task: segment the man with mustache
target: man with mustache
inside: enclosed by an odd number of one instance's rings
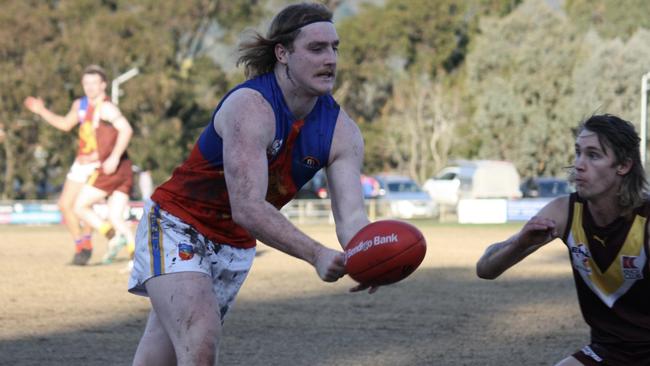
[[[357,231],[369,223],[364,207],[360,178],[363,155],[363,139],[357,126],[337,104],[330,94],[334,85],[339,39],[332,23],[332,13],[322,4],[303,3],[286,7],[273,19],[266,37],[258,34],[251,40],[241,45],[242,54],[237,64],[244,64],[248,80],[231,90],[217,107],[210,122],[199,138],[187,160],[175,170],[172,177],[156,189],[147,206],[137,231],[135,260],[128,291],[150,297],[152,308],[144,333],[135,355],[134,365],[213,365],[217,362],[222,323],[252,264],[257,240],[311,264],[322,281],[334,282],[345,274],[344,252],[330,248],[307,236],[286,219],[279,211],[318,170],[326,167],[337,234],[341,246],[345,246]],[[356,286],[355,292],[368,287]]]

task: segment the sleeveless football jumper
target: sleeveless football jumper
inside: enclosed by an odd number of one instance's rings
[[[650,202],[646,202],[634,211],[630,217],[620,217],[605,227],[598,227],[589,213],[588,204],[575,193],[570,196],[569,215],[566,232],[563,239],[569,250],[580,307],[584,318],[591,329],[591,345],[588,354],[592,351],[598,355],[592,359],[603,358],[607,364],[632,366],[637,365],[650,365],[650,284],[647,255],[648,251],[648,217],[650,213]]]
[[[83,97],[80,102],[79,118],[84,120],[80,121],[79,132],[79,146],[77,159],[93,157],[93,161],[103,162],[110,156],[116,143],[118,135],[118,131],[110,122],[102,120],[94,116],[94,113],[99,113],[102,103],[109,102],[107,98],[102,102],[95,106],[89,105],[87,97]],[[120,158],[118,166],[113,174],[106,175],[99,165],[88,178],[86,183],[105,192],[110,195],[117,190],[128,195],[132,187],[133,183],[132,163],[125,151]],[[93,123],[97,118],[97,124]]]
[[[291,200],[299,189],[314,176],[316,172],[327,165],[333,134],[340,108],[331,95],[320,96],[311,112],[303,119],[296,119],[289,110],[274,74],[271,72],[247,81],[234,88],[224,97],[215,110],[210,122],[203,131],[186,161],[174,171],[172,177],[156,189],[151,198],[162,209],[179,218],[210,240],[240,248],[253,248],[256,243],[255,239],[243,228],[233,221],[223,168],[223,141],[214,128],[212,120],[226,98],[236,90],[243,88],[252,89],[260,93],[273,109],[275,116],[275,136],[271,147],[267,149],[268,167],[268,187],[266,200],[279,209]]]

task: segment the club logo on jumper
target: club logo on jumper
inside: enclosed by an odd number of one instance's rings
[[[397,233],[393,233],[388,235],[383,236],[379,235],[374,237],[371,239],[360,242],[359,244],[350,250],[346,251],[346,260],[356,254],[367,250],[372,247],[386,244],[395,243],[399,241]]]
[[[621,265],[623,273],[625,279],[631,279],[636,280],[643,279],[642,269],[638,267],[638,265],[634,262],[639,257],[635,256],[621,256]]]
[[[310,168],[316,169],[320,167],[320,162],[315,158],[311,156],[307,156],[302,160],[303,164]]]
[[[571,252],[573,259],[573,264],[576,269],[589,275],[591,274],[591,269],[589,263],[589,259],[591,256],[588,247],[584,244],[580,243],[575,246],[571,248]]]
[[[278,153],[282,146],[283,140],[284,139],[276,139],[267,150],[267,154],[270,158],[274,158]]]
[[[192,245],[184,243],[180,243],[178,246],[178,254],[180,259],[184,261],[192,259],[194,255],[194,249]]]

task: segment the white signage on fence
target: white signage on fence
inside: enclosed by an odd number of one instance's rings
[[[489,224],[507,223],[507,199],[460,199],[458,206],[458,222],[464,224]]]

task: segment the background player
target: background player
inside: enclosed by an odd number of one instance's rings
[[[92,252],[91,234],[93,229],[88,225],[83,225],[74,211],[74,203],[78,194],[86,181],[100,164],[92,124],[96,117],[95,108],[107,99],[106,93],[107,81],[106,74],[102,68],[96,65],[90,65],[84,69],[81,80],[85,96],[74,101],[68,113],[64,116],[58,115],[46,108],[42,99],[30,96],[26,98],[24,103],[27,109],[38,115],[51,125],[66,132],[72,130],[75,126],[79,126],[78,135],[79,137],[77,155],[66,177],[61,194],[58,201],[58,205],[64,219],[64,223],[75,241],[75,254],[72,263],[78,265],[86,264]]]
[[[117,239],[123,236],[128,244],[130,254],[134,252],[135,238],[124,217],[125,210],[128,205],[130,192],[133,185],[132,163],[128,157],[126,150],[133,133],[132,129],[129,123],[117,107],[109,101],[105,100],[97,105],[96,114],[92,124],[93,133],[96,143],[98,160],[101,164],[88,179],[82,188],[74,204],[74,212],[91,226],[110,239],[117,233]],[[93,209],[92,205],[108,198],[108,222],[103,221]],[[119,245],[123,243],[109,241],[108,256],[104,258],[104,262],[110,262],[120,249]]]

